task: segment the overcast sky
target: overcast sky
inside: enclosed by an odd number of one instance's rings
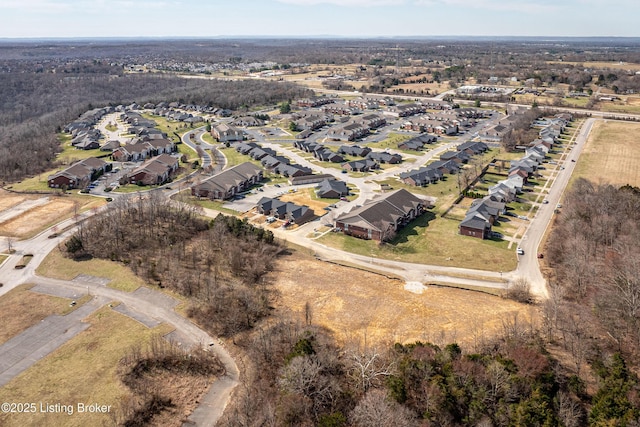
[[[459,35],[504,36],[640,36],[640,0],[634,0],[0,0],[0,37],[22,38],[27,37],[136,37],[140,36],[163,37],[276,36],[436,36]]]

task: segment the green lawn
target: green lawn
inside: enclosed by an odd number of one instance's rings
[[[262,167],[261,163],[257,160],[253,160],[252,158],[247,155],[244,155],[238,152],[232,147],[226,147],[224,146],[220,148],[220,152],[226,157],[227,161],[227,167],[231,167],[246,162],[250,162],[260,167]]]
[[[69,258],[64,257],[61,251],[56,248],[47,256],[37,269],[39,275],[65,280],[71,280],[80,274],[82,274],[112,279],[107,286],[126,291],[133,291],[139,287],[145,285],[144,281],[133,273],[130,269],[121,264],[112,261],[94,258],[94,259],[82,261],[75,261]]]
[[[459,221],[438,217],[432,213],[428,213],[415,220],[399,232],[395,239],[390,243],[380,245],[374,241],[360,239],[338,233],[329,233],[318,239],[323,243],[329,246],[366,256],[423,264],[428,264],[496,271],[512,271],[516,266],[516,260],[512,250],[508,250],[508,242],[502,241],[482,240],[459,235],[458,230]]]
[[[394,133],[389,133],[387,138],[379,142],[369,142],[361,145],[366,146],[373,148],[386,149],[391,149],[398,150],[398,144],[398,143],[409,140],[415,136],[411,135]],[[412,154],[416,154],[416,151],[411,151],[399,150],[400,151],[404,151]]]
[[[204,132],[202,135],[202,139],[206,142],[213,145],[214,144],[218,143],[217,142],[209,132]]]

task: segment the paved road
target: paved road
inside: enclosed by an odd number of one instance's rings
[[[555,178],[546,197],[548,204],[541,204],[535,217],[530,223],[519,246],[524,250],[525,254],[519,257],[519,263],[515,275],[528,278],[531,284],[533,293],[542,297],[548,296],[546,282],[540,270],[537,255],[540,251],[539,246],[550,223],[557,205],[560,201],[570,179],[591,129],[596,119],[589,119],[584,122],[575,139],[576,145],[569,151],[564,161],[557,165]]]

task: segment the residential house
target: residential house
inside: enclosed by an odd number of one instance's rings
[[[345,145],[341,145],[338,150],[338,153],[348,155],[359,157],[366,157],[371,151],[371,149],[367,147],[361,147],[357,145],[351,145],[353,146]]]
[[[344,163],[341,167],[345,170],[355,172],[368,172],[372,170],[379,169],[379,163],[373,160],[369,159],[365,159],[361,160],[357,160]]]
[[[274,168],[274,172],[286,177],[297,177],[309,175],[313,173],[312,169],[302,166],[295,164],[287,164],[281,163]]]
[[[468,142],[458,145],[457,148],[458,151],[465,152],[470,155],[475,155],[480,154],[486,152],[489,148],[484,142],[480,142],[468,141]]]
[[[402,161],[402,155],[395,153],[390,153],[385,151],[381,152],[375,152],[373,151],[366,155],[366,159],[373,160],[379,163],[397,164]]]
[[[300,205],[290,202],[284,202],[273,198],[263,197],[257,203],[256,208],[259,213],[267,216],[271,216],[297,224],[305,223],[314,218],[314,212],[309,207]]]
[[[328,162],[337,163],[341,163],[345,161],[344,157],[336,153],[325,147],[321,146],[314,151],[314,157],[319,160]]]
[[[128,175],[129,183],[141,185],[159,185],[164,183],[174,176],[179,166],[179,160],[176,158],[168,154],[161,154],[161,155],[148,161],[141,165],[129,174]]]
[[[48,186],[52,188],[63,188],[67,189],[82,188],[88,184],[106,171],[110,169],[110,165],[100,159],[91,157],[77,162],[65,169],[49,176],[48,177]]]
[[[112,158],[114,161],[127,162],[133,161],[133,162],[145,160],[147,158],[151,156],[152,150],[152,146],[144,142],[140,142],[135,144],[129,144],[116,148],[112,153]]]
[[[212,199],[228,199],[239,193],[244,191],[263,180],[263,170],[259,167],[250,162],[245,162],[223,171],[192,187],[191,190],[192,195],[199,197],[204,197]]]
[[[405,226],[411,221],[424,213],[431,203],[416,196],[404,189],[400,189],[366,202],[361,206],[339,216],[335,220],[335,227],[345,234],[361,238],[382,241],[388,240],[400,229]]]
[[[399,174],[399,178],[406,184],[416,186],[425,186],[429,184],[432,184],[444,179],[444,175],[440,170],[433,168],[422,167],[416,170],[413,170]]]
[[[500,201],[498,197],[491,196],[484,197],[486,198],[474,200],[471,206],[468,210],[464,220],[459,224],[459,234],[484,239],[489,238],[492,226],[497,222],[500,216],[505,213],[506,206],[504,201]]]
[[[355,122],[349,122],[341,126],[334,127],[330,129],[327,133],[327,137],[334,140],[351,141],[364,136],[369,133],[369,128],[361,123]]]
[[[459,164],[466,163],[468,162],[470,158],[469,154],[465,151],[448,151],[440,154],[440,160],[445,161],[453,161]]]
[[[349,195],[349,190],[345,182],[336,180],[326,179],[316,187],[316,195],[321,198],[338,198]]]
[[[219,142],[227,142],[244,141],[244,133],[243,131],[224,123],[214,126],[211,131],[212,136]]]

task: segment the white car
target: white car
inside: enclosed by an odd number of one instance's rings
[[[524,250],[522,248],[518,247],[517,250],[517,254],[520,255],[524,255]]]

